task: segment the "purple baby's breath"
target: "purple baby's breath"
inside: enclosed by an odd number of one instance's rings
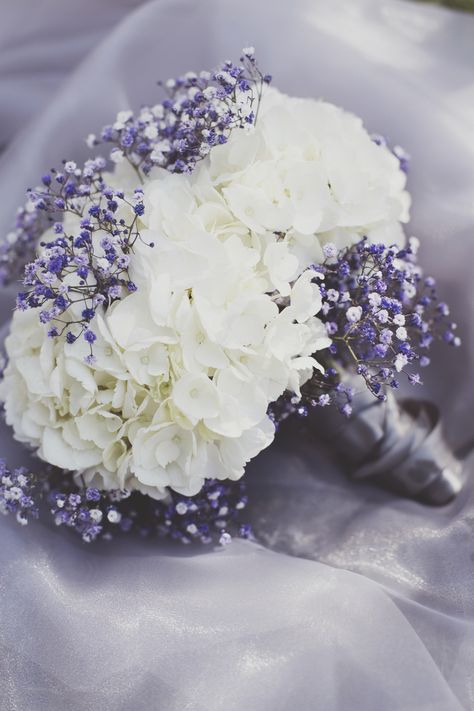
[[[55,524],[72,529],[86,544],[100,539],[109,540],[118,533],[134,533],[148,537],[167,538],[185,544],[227,544],[233,537],[250,538],[252,534],[250,526],[242,521],[242,513],[247,505],[246,485],[242,482],[206,480],[200,492],[195,496],[189,498],[169,490],[168,498],[158,502],[144,494],[122,490],[103,491],[94,487],[77,485],[71,475],[65,476],[62,471],[49,468],[40,476],[32,473],[23,467],[12,470],[8,469],[4,461],[0,459],[0,513],[15,515],[17,522],[23,525],[39,516],[40,506],[48,510]]]
[[[236,128],[243,128],[255,122],[263,85],[272,78],[260,72],[254,55],[243,52],[239,65],[226,60],[215,72],[188,73],[175,79],[160,83],[166,93],[166,99],[154,106],[144,106],[136,116],[131,112],[120,112],[115,123],[104,128],[101,135],[102,141],[113,144],[111,158],[115,161],[127,160],[140,175],[147,175],[156,165],[172,172],[189,173],[193,171],[197,163],[207,155],[213,146],[226,143],[232,130]],[[144,208],[138,206],[137,215]]]
[[[321,287],[322,305],[319,316],[324,322],[333,344],[325,351],[319,351],[316,358],[326,366],[324,373],[315,370],[312,378],[303,386],[301,399],[288,392],[269,407],[269,415],[277,426],[291,415],[304,416],[310,407],[323,407],[335,402],[344,416],[350,417],[354,392],[342,382],[343,373],[354,369],[377,399],[386,401],[386,388],[397,389],[400,384],[397,374],[406,373],[408,382],[414,385],[422,384],[419,373],[410,369],[416,366],[426,367],[430,361],[425,352],[436,338],[456,347],[462,342],[455,334],[456,325],[448,321],[449,307],[437,299],[435,280],[429,277],[424,278],[415,258],[416,244],[412,239],[404,249],[369,243],[364,238],[357,244],[338,253],[332,244],[324,247],[325,261],[315,269]]]
[[[102,161],[87,161],[86,165],[90,170],[77,170],[64,181],[62,175],[52,170],[47,190],[31,194],[41,210],[55,212],[59,194],[63,202],[62,215],[73,215],[79,227],[70,231],[55,229],[56,237],[50,241],[42,241],[40,255],[25,267],[24,284],[26,289],[17,296],[17,308],[21,310],[32,308],[39,310],[39,318],[42,323],[52,323],[49,334],[53,338],[66,334],[67,343],[74,343],[82,333],[91,348],[96,336],[89,326],[99,307],[103,308],[130,291],[129,256],[140,236],[138,217],[135,212],[128,222],[115,216],[116,206],[120,203],[132,207],[132,203],[107,186],[102,175]],[[97,244],[96,233],[107,235]]]
[[[30,519],[37,518],[39,514],[38,503],[37,499],[38,493],[37,483],[35,478],[26,468],[22,467],[12,470],[8,469],[4,460],[0,460],[0,512],[6,514],[11,513],[15,515],[18,522],[22,525],[26,525]]]
[[[330,352],[334,360],[344,369],[355,365],[357,371],[373,394],[380,399],[384,398],[383,387],[397,388],[399,384],[395,375],[416,364],[425,366],[430,362],[424,353],[436,338],[454,346],[460,345],[460,340],[454,333],[456,325],[448,321],[449,309],[445,303],[437,300],[435,279],[423,276],[411,244],[404,248],[371,244],[365,238],[357,244],[339,253],[336,259],[331,251],[322,266],[324,280],[322,317],[333,340]],[[336,399],[341,395],[339,377],[331,377],[328,369],[323,377],[316,374],[306,387],[310,398],[320,404],[315,392],[319,389],[331,391]],[[410,383],[416,385],[422,383],[419,374],[410,372],[407,376]],[[351,397],[340,408],[347,415]],[[342,298],[342,294],[348,294],[349,298]]]
[[[191,497],[186,497],[171,491],[167,499],[158,502],[138,492],[120,491],[102,491],[93,487],[77,487],[72,480],[65,480],[64,476],[58,475],[49,479],[53,487],[47,495],[51,514],[57,526],[64,525],[78,533],[84,542],[89,543],[100,538],[108,540],[118,532],[134,532],[142,536],[166,538],[185,544],[193,543],[208,544],[225,543],[232,535],[247,538],[251,536],[250,528],[241,522],[241,515],[247,504],[246,490],[243,482],[222,482],[208,479],[198,495]]]
[[[38,309],[41,323],[55,322],[49,331],[52,338],[67,333],[71,343],[83,334],[92,348],[89,324],[99,306],[106,308],[113,301],[138,289],[127,273],[135,241],[140,238],[140,219],[145,211],[142,188],[138,187],[129,200],[121,190],[114,190],[104,182],[103,173],[115,163],[125,161],[131,165],[140,184],[155,166],[179,173],[190,173],[215,145],[226,143],[232,130],[255,124],[263,85],[271,80],[260,72],[253,53],[248,49],[243,51],[239,65],[226,61],[214,72],[190,73],[162,84],[167,98],[154,106],[144,106],[136,116],[132,111],[120,112],[113,124],[102,129],[100,140],[92,134],[86,139],[90,148],[102,142],[112,144],[108,161],[100,156],[86,162],[82,168],[72,161],[64,161],[61,171],[53,170],[43,176],[40,187],[29,191],[26,205],[18,211],[15,229],[0,247],[0,284],[4,285],[18,278],[23,268],[26,290],[18,296],[17,307],[21,310]],[[41,238],[49,226],[56,237],[43,243],[40,255],[34,256]],[[66,215],[73,215],[79,225],[76,231],[68,231],[63,225]],[[128,221],[118,215],[125,204],[131,215]],[[73,315],[75,305],[81,306],[82,318]],[[97,246],[94,236],[99,232],[106,235]]]

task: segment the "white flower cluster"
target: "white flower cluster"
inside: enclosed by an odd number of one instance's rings
[[[250,459],[273,441],[274,427],[267,415],[268,406],[286,390],[296,393],[319,365],[313,354],[331,344],[318,314],[322,304],[312,265],[323,260],[322,244],[331,242],[342,248],[366,236],[389,244],[404,239],[400,221],[406,221],[409,201],[397,160],[388,150],[371,142],[359,119],[327,103],[290,98],[272,90],[265,91],[255,129],[233,132],[227,145],[215,147],[189,178],[156,168],[143,187],[145,212],[141,220],[141,237],[154,248],[138,242],[131,264],[131,275],[138,289],[95,318],[94,365],[84,363],[88,343],[66,344],[62,338],[48,338],[34,310],[15,313],[7,343],[9,362],[1,389],[8,423],[12,425],[18,440],[32,444],[45,461],[80,474],[87,482],[104,487],[138,489],[159,499],[166,495],[166,487],[191,496],[199,491],[206,477],[239,479]],[[123,188],[127,170],[122,163],[110,179]]]

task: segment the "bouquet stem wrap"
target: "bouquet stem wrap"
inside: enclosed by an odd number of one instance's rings
[[[378,402],[368,391],[356,394],[353,403],[353,415],[345,420],[335,408],[315,408],[310,415],[310,425],[338,458],[342,459],[351,479],[369,481],[401,495],[416,499],[426,505],[441,506],[450,502],[459,492],[462,487],[462,462],[454,455],[444,439],[438,409],[434,404],[428,401],[409,399],[398,401],[390,392],[385,403]]]

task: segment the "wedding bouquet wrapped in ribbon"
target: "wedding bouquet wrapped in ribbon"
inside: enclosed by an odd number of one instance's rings
[[[438,299],[434,279],[424,276],[416,258],[418,240],[404,235],[411,201],[406,188],[407,154],[399,147],[390,148],[383,137],[369,135],[359,118],[323,100],[294,98],[279,92],[259,69],[252,48],[246,48],[238,64],[226,61],[216,72],[189,73],[162,86],[166,98],[137,112],[123,111],[97,136],[87,137],[92,157],[81,166],[71,160],[43,175],[41,187],[32,189],[0,254],[2,283],[24,279],[5,345],[5,360],[0,395],[13,436],[38,455],[37,470],[1,468],[0,506],[23,523],[49,509],[56,524],[72,527],[88,542],[120,530],[162,534],[186,542],[228,541],[232,534],[251,536],[241,514],[247,503],[243,475],[247,463],[273,442],[277,427],[289,417],[300,418],[320,446],[343,448],[349,474],[366,477],[432,504],[444,504],[460,489],[459,464],[443,443],[433,408],[413,400],[397,403],[392,394],[404,380],[418,387],[433,339],[460,345],[447,305]]]

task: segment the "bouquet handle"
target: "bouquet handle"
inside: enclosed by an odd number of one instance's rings
[[[354,397],[352,417],[344,419],[337,410],[330,408],[314,408],[310,416],[311,429],[345,465],[350,479],[370,482],[403,496],[415,499],[424,504],[432,506],[442,506],[451,502],[463,487],[463,462],[451,451],[443,436],[439,410],[432,402],[412,399],[396,400],[392,393],[388,393],[387,402],[378,402],[369,392],[362,392]]]

